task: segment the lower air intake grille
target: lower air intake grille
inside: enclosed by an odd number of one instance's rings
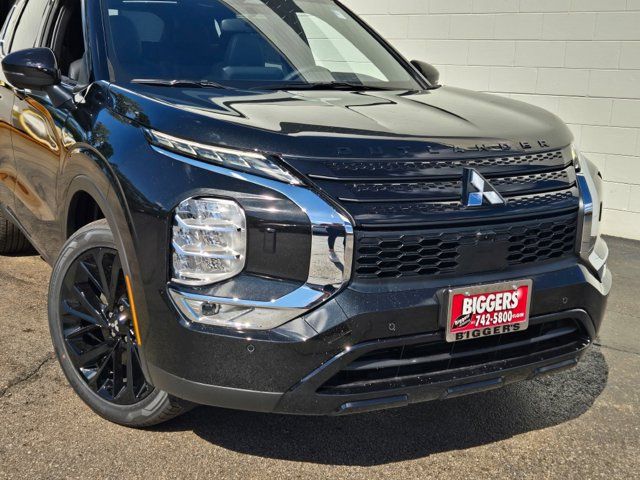
[[[429,343],[409,345],[373,351],[360,357],[334,376],[319,389],[318,393],[347,395],[380,391],[435,383],[513,368],[551,359],[583,350],[590,344],[590,340],[577,321],[568,319],[531,325],[525,331],[455,343],[447,343],[442,340]]]
[[[572,214],[545,220],[537,220],[505,225],[459,228],[447,230],[416,232],[388,232],[378,233],[362,232],[358,234],[356,252],[356,276],[361,279],[382,279],[453,274],[458,275],[499,270],[510,267],[561,258],[574,255],[577,225],[577,214]]]

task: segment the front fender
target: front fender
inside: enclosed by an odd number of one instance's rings
[[[128,202],[123,190],[119,176],[114,149],[105,147],[104,141],[108,141],[104,133],[119,128],[129,128],[136,130],[134,126],[126,123],[122,124],[106,110],[102,110],[96,117],[96,121],[82,128],[81,122],[74,122],[72,117],[67,133],[67,140],[78,140],[70,148],[60,168],[58,179],[58,198],[60,226],[60,240],[51,258],[56,259],[65,241],[73,232],[69,231],[71,206],[75,195],[80,192],[90,195],[100,208],[113,233],[115,241],[120,253],[124,272],[130,279],[136,307],[140,332],[141,354],[143,369],[147,370],[144,352],[145,339],[149,331],[149,318],[146,299],[136,247],[134,224]]]

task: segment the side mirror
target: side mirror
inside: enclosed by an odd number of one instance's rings
[[[73,95],[61,86],[61,75],[54,52],[47,48],[33,48],[14,52],[6,56],[2,61],[2,69],[9,84],[18,89],[46,92],[55,107],[59,108],[66,103],[73,100]]]
[[[14,52],[6,56],[2,62],[2,67],[5,75],[9,83],[16,88],[20,89],[37,90],[44,90],[49,87],[57,85],[61,82],[61,76],[55,55],[52,50],[45,48],[34,48]]]
[[[433,88],[438,88],[441,86],[439,82],[440,77],[440,73],[437,68],[430,64],[422,61],[414,60],[410,63],[422,74]]]

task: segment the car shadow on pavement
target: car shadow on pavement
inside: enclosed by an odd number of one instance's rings
[[[26,251],[15,253],[2,254],[3,257],[12,258],[34,257],[38,257],[40,256],[33,247],[29,246]]]
[[[352,466],[371,466],[422,458],[435,453],[459,450],[500,441],[523,433],[558,425],[576,418],[588,411],[605,387],[608,376],[608,367],[600,350],[594,347],[587,352],[583,360],[577,368],[557,375],[509,386],[502,389],[450,400],[413,405],[402,409],[342,417],[314,417],[251,413],[201,407],[170,423],[156,428],[162,431],[192,431],[206,441],[229,450],[260,457],[318,464]]]

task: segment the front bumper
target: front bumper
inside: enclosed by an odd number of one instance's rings
[[[190,324],[178,315],[167,293],[163,292],[164,303],[154,310],[154,323],[143,349],[151,382],[157,387],[175,396],[201,404],[252,411],[321,415],[353,413],[394,407],[430,400],[449,398],[494,388],[574,366],[598,334],[611,284],[611,275],[605,267],[599,275],[571,259],[563,262],[493,274],[477,275],[437,282],[426,281],[413,288],[379,290],[360,285],[351,286],[309,314],[294,320],[277,329],[263,332],[232,332],[228,330]],[[361,382],[356,389],[327,388],[338,375],[359,359],[395,348],[412,348],[417,345],[443,347],[444,343],[444,328],[439,314],[443,288],[519,279],[532,278],[534,283],[531,307],[531,328],[558,322],[573,322],[579,334],[569,344],[552,348],[544,354],[533,352],[505,356],[492,350],[477,358],[483,361],[445,369],[437,374],[415,371],[410,375],[393,375],[384,381]]]

